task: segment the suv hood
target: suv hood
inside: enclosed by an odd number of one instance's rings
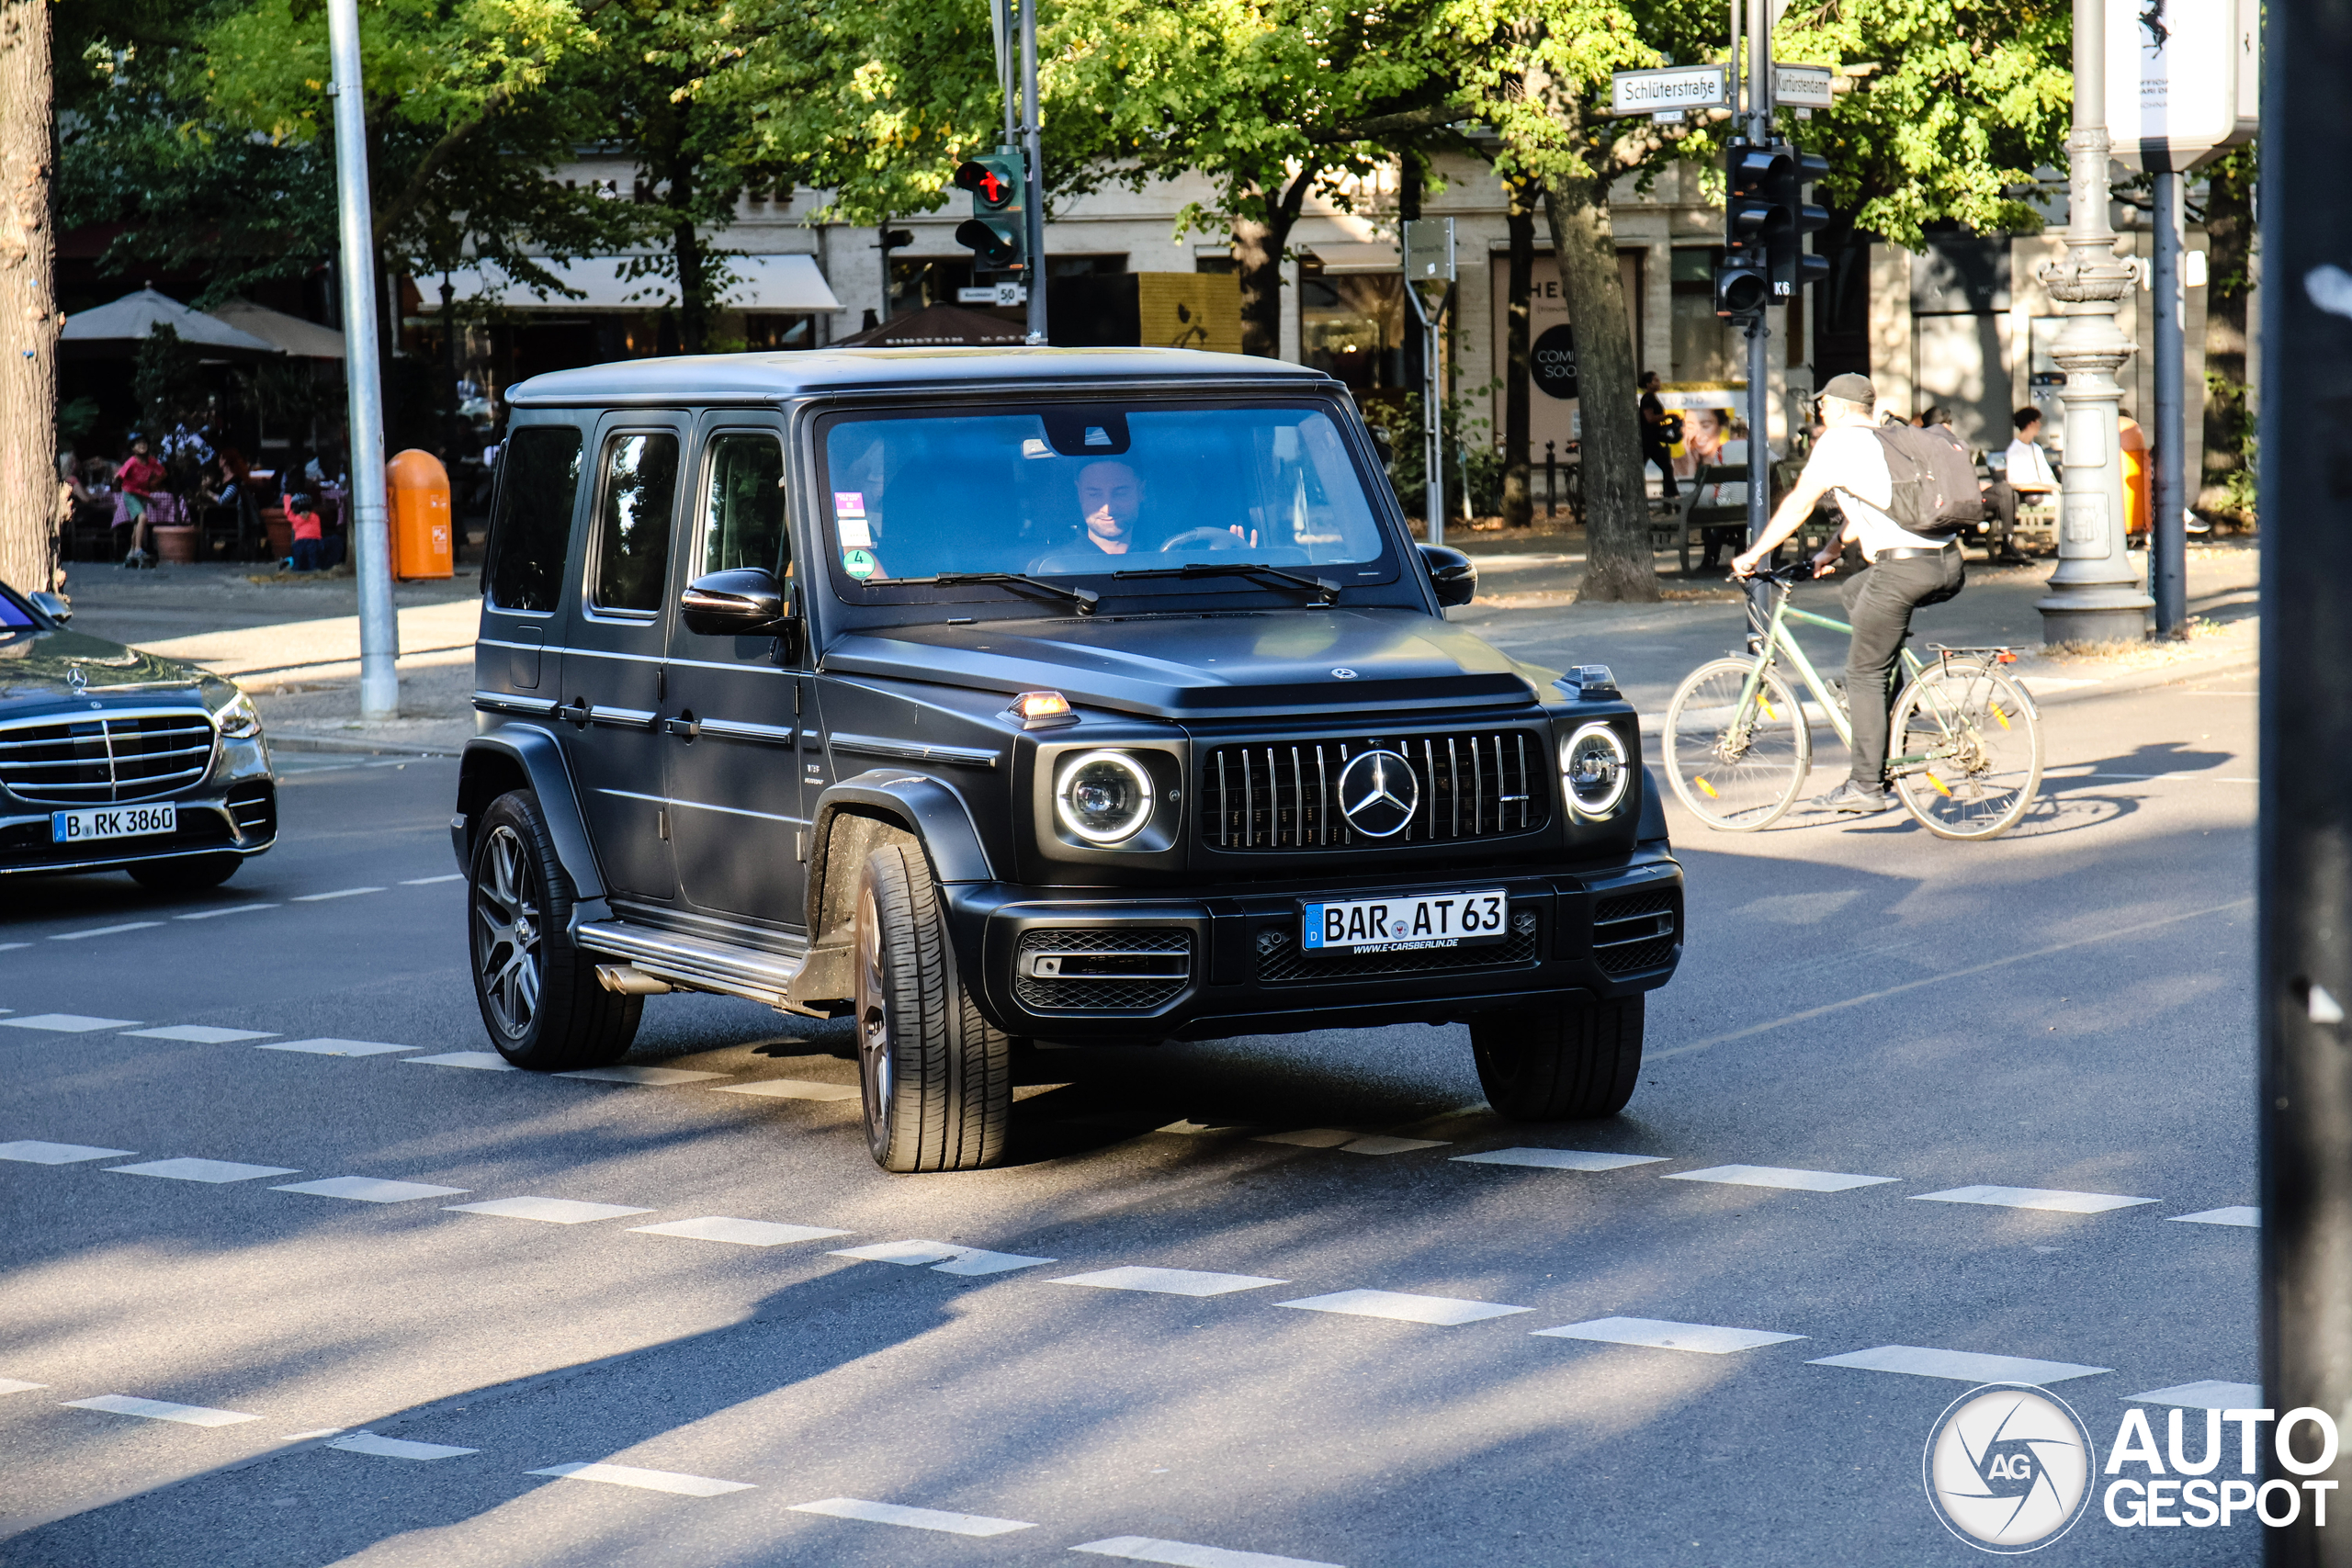
[[[1075,703],[1173,719],[1325,710],[1466,707],[1535,702],[1549,673],[1518,662],[1473,634],[1425,614],[1396,608],[1216,612],[923,626],[844,637],[829,648],[822,663],[827,672],[933,682],[1012,694],[1031,689],[1059,689]]]
[[[193,665],[133,649],[96,637],[62,629],[39,629],[0,637],[0,720],[65,706],[102,702],[108,706],[126,698],[173,700],[184,696],[200,705],[200,683],[208,674]]]

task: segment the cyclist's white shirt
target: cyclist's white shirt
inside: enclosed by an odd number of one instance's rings
[[[1906,531],[1884,510],[1892,501],[1892,480],[1882,443],[1868,427],[1842,426],[1825,430],[1815,445],[1804,469],[1805,478],[1818,480],[1835,496],[1848,520],[1855,526],[1860,549],[1873,560],[1883,551],[1895,548],[1934,547],[1934,542]]]

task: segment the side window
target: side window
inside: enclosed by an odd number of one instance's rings
[[[495,516],[491,526],[487,577],[490,602],[500,609],[545,613],[557,608],[581,470],[582,433],[571,425],[533,425],[512,431],[502,450]]]
[[[605,447],[595,541],[593,603],[599,609],[656,613],[662,606],[676,488],[679,447],[676,436],[666,433],[624,433],[610,437]]]
[[[766,434],[726,433],[714,436],[708,444],[708,478],[700,574],[747,567],[764,567],[783,577],[790,567],[789,537],[786,532],[782,448],[776,437]]]

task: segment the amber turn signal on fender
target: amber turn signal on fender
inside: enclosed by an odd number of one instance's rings
[[[1040,728],[1077,723],[1078,717],[1066,696],[1055,691],[1023,693],[1015,698],[1010,712],[1022,720],[1024,728]]]

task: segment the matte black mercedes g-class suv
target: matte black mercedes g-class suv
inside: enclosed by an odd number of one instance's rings
[[[732,994],[799,1014],[854,1017],[870,1150],[891,1171],[985,1167],[1005,1154],[1016,1042],[1130,1043],[1461,1020],[1495,1109],[1528,1120],[1611,1115],[1629,1099],[1640,1063],[1645,993],[1668,980],[1680,953],[1682,886],[1631,709],[1599,664],[1563,676],[1521,663],[1442,618],[1476,588],[1465,556],[1414,543],[1347,389],[1317,370],[1187,350],[827,351],[648,361],[537,376],[515,387],[493,505],[477,666],[480,732],[465,750],[453,840],[468,876],[471,964],[484,1022],[508,1060],[542,1070],[602,1065],[628,1050],[646,996],[681,988]]]

